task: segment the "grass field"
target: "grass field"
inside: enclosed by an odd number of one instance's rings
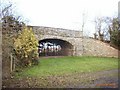
[[[24,77],[28,76],[33,77],[48,76],[55,75],[63,75],[75,73],[79,73],[94,72],[108,70],[117,69],[118,67],[118,60],[115,58],[111,58],[95,57],[61,57],[57,58],[42,58],[39,60],[39,64],[36,66],[34,66],[23,69],[23,71],[21,72],[16,73],[16,76],[19,77]]]

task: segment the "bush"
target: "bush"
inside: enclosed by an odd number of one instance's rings
[[[23,31],[20,33],[16,39],[14,39],[14,45],[15,53],[17,57],[21,62],[21,65],[26,66],[30,66],[36,62],[39,62],[36,60],[36,56],[38,60],[38,41],[35,36],[31,28],[29,28],[25,27]]]
[[[114,30],[116,31],[112,31],[111,38],[110,45],[119,50],[120,50],[120,31],[118,30]]]

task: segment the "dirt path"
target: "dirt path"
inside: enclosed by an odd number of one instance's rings
[[[40,77],[29,78],[25,77],[27,78],[15,79],[14,78],[7,80],[3,80],[3,86],[4,88],[11,87],[21,87],[38,88],[117,88],[118,86],[118,70],[109,70],[107,71],[103,71],[92,73],[74,73],[70,75],[62,75],[56,76]]]
[[[42,56],[38,57],[42,60],[43,57],[43,59],[46,58],[57,58],[66,57],[64,56]]]

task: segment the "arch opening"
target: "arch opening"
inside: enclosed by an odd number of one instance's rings
[[[42,40],[39,41],[38,53],[39,51],[39,56],[72,56],[73,54],[73,45],[70,43],[64,40],[58,39],[44,39]]]

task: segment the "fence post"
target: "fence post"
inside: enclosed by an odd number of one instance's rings
[[[13,71],[15,71],[15,56],[14,58],[13,67]]]
[[[10,54],[10,61],[11,59],[10,64],[10,69],[12,73],[12,69],[13,65],[12,66],[13,62],[12,64],[13,60],[12,54]]]

